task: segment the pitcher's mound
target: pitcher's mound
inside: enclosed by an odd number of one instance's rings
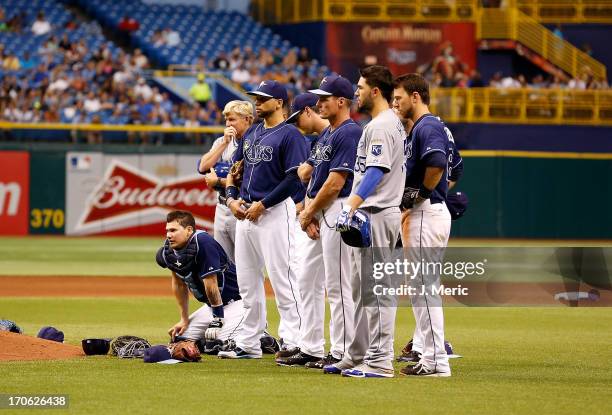
[[[51,360],[72,358],[85,355],[82,348],[77,346],[55,342],[25,335],[8,332],[4,331],[0,331],[0,361],[42,360]]]

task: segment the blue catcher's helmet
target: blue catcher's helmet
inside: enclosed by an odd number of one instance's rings
[[[217,176],[220,178],[226,178],[228,174],[231,167],[230,163],[224,162],[218,162],[213,167]]]
[[[370,247],[372,243],[370,222],[369,218],[365,212],[359,209],[355,211],[350,223],[350,229],[341,233],[342,240],[348,245],[354,247]]]

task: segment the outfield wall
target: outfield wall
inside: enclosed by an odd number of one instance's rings
[[[210,230],[214,219],[215,195],[195,171],[199,154],[133,154],[102,152],[32,151],[0,151],[0,235],[52,234],[83,235],[159,235],[163,230],[165,214],[171,209],[187,209],[193,211],[200,227]],[[514,151],[463,151],[466,172],[456,188],[470,196],[470,206],[465,217],[453,223],[452,236],[475,237],[597,239],[612,239],[612,217],[609,213],[612,197],[609,180],[612,175],[612,154],[556,153]]]

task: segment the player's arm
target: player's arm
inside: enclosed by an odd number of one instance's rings
[[[310,181],[314,168],[308,161],[306,161],[299,166],[298,171],[298,176],[300,180],[304,183],[308,183]]]
[[[189,290],[185,283],[172,271],[172,288],[180,313],[180,321],[171,328],[170,327],[169,333],[172,339],[177,335],[181,335],[186,329],[189,323]]]
[[[226,148],[227,148],[232,139],[236,137],[236,131],[234,127],[229,127],[224,130],[224,136],[216,141],[215,142],[210,150],[202,156],[199,164],[198,169],[199,173],[203,174],[207,172],[218,162]]]
[[[305,209],[306,215],[312,216],[328,206],[337,198],[344,186],[349,173],[346,171],[331,171],[328,176],[328,177],[317,194],[315,198],[310,201]]]
[[[213,318],[205,332],[205,338],[209,340],[219,339],[218,338],[224,323],[224,310],[222,298],[218,285],[217,274],[213,273],[205,276],[203,280],[206,295],[209,301],[212,312]]]
[[[424,161],[426,168],[423,181],[419,189],[417,197],[414,203],[418,204],[430,198],[432,193],[442,178],[447,164],[447,162],[445,154],[441,152],[435,152],[427,155],[424,159]]]

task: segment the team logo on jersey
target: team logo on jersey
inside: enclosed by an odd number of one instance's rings
[[[405,154],[406,152],[406,158],[408,159],[412,158],[413,151],[412,144],[413,143],[412,140],[408,141],[407,139]]]
[[[324,161],[329,161],[331,160],[332,150],[332,146],[330,145],[323,145],[317,144],[315,149],[314,152],[314,166],[316,167]]]
[[[371,151],[372,155],[376,156],[380,156],[382,153],[383,148],[382,144],[371,145]]]
[[[268,162],[272,160],[273,151],[273,147],[257,144],[253,146],[248,140],[245,139],[243,148],[246,161],[252,164],[257,164],[262,161]]]

